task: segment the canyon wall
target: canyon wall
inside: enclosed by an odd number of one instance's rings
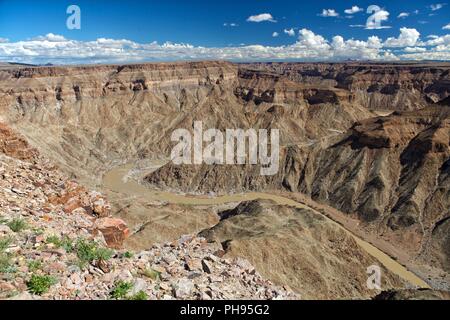
[[[262,177],[258,166],[176,166],[170,163],[146,177],[145,181],[156,186],[190,192],[238,192],[250,190],[280,190],[304,193],[359,219],[368,231],[378,235],[388,235],[397,244],[425,263],[449,270],[449,134],[450,65],[445,63],[411,64],[343,63],[335,64],[283,63],[257,64],[235,64],[211,61],[202,62],[151,64],[114,66],[52,67],[24,67],[0,69],[0,118],[21,132],[33,146],[53,159],[69,174],[93,184],[99,184],[104,171],[115,165],[137,159],[168,157],[173,146],[169,136],[177,127],[192,130],[194,121],[202,121],[204,128],[281,129],[281,154],[280,169],[275,176]]]

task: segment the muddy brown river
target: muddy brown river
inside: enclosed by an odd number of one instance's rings
[[[429,288],[428,284],[412,272],[389,256],[371,244],[355,235],[323,214],[301,203],[285,197],[261,192],[253,192],[213,197],[185,195],[169,192],[153,190],[142,185],[132,178],[130,172],[136,166],[133,164],[126,164],[115,168],[106,173],[103,179],[103,186],[109,190],[130,196],[137,196],[149,201],[164,201],[177,204],[198,205],[220,205],[233,202],[249,201],[259,199],[271,200],[281,205],[286,205],[301,208],[306,208],[322,216],[336,224],[352,236],[358,244],[362,248],[381,263],[387,269],[396,274],[411,284],[421,288]],[[155,169],[162,165],[164,162],[155,162],[153,168]]]

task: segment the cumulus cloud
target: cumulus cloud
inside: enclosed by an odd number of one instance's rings
[[[279,33],[277,32],[273,32],[272,35],[272,37],[278,37],[279,35]]]
[[[4,43],[9,42],[9,39],[0,37],[0,43]]]
[[[443,30],[450,30],[450,23],[442,27]]]
[[[431,4],[429,8],[433,11],[436,11],[441,9],[447,4],[445,3],[439,3],[435,4]]]
[[[320,16],[325,17],[335,17],[339,16],[339,13],[336,12],[335,9],[323,9],[321,14],[320,15]]]
[[[24,41],[0,43],[0,61],[20,62],[41,64],[45,63],[64,64],[141,62],[148,61],[194,60],[221,60],[244,61],[284,60],[325,61],[339,61],[348,59],[361,60],[370,60],[425,59],[438,58],[442,60],[450,60],[450,34],[428,38],[424,42],[419,41],[420,33],[414,29],[402,28],[398,37],[391,37],[384,41],[375,35],[364,40],[350,39],[337,35],[329,39],[306,28],[299,30],[297,39],[292,44],[279,46],[250,45],[219,47],[210,47],[194,46],[190,44],[168,42],[161,44],[154,42],[144,44],[124,39],[114,39],[102,38],[92,41],[80,41],[67,39],[56,35],[39,37]],[[49,42],[48,38],[61,40]],[[388,48],[399,48],[393,52]],[[426,51],[420,47],[427,47]]]
[[[361,8],[355,5],[356,6],[353,6],[349,9],[344,10],[344,12],[347,14],[351,14],[349,15],[353,14],[363,11],[363,8]]]
[[[66,41],[66,40],[63,36],[59,35],[56,35],[52,33],[49,33],[44,36],[39,36],[32,39],[32,40],[41,41],[58,42]]]
[[[438,36],[433,36],[427,41],[423,43],[421,43],[421,45],[430,46],[439,46],[443,45],[446,46],[450,46],[450,34],[446,34],[448,35]]]
[[[255,22],[257,23],[267,21],[272,22],[276,22],[276,21],[270,13],[261,13],[263,14],[253,15],[247,18],[247,21],[250,22]]]
[[[295,32],[293,28],[289,29],[284,29],[284,30],[283,32],[288,35],[293,37],[294,35],[295,37]]]
[[[419,40],[420,34],[416,29],[404,27],[400,29],[400,34],[397,38],[391,37],[390,37],[385,41],[384,46],[387,47],[403,47],[412,46],[416,45],[417,41]]]
[[[402,12],[396,17],[399,18],[405,18],[409,16],[411,14],[406,12]]]
[[[408,53],[422,52],[426,52],[427,50],[426,48],[422,47],[407,47],[403,50]]]

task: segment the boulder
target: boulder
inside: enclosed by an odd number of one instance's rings
[[[121,219],[117,218],[106,217],[104,218],[100,218],[95,221],[94,226],[95,230],[102,233],[106,242],[109,247],[114,248],[118,248],[122,247],[124,241],[129,235],[129,230],[125,222]]]

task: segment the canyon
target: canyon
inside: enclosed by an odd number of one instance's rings
[[[226,257],[248,259],[262,276],[281,286],[287,285],[305,299],[370,298],[378,295],[366,287],[367,267],[380,262],[357,239],[373,244],[424,281],[423,286],[446,291],[450,290],[450,63],[248,63],[236,64],[218,61],[152,64],[32,67],[28,66],[0,66],[0,122],[21,135],[13,144],[0,141],[0,152],[10,154],[18,143],[28,142],[35,151],[49,159],[68,177],[89,188],[101,191],[110,202],[112,215],[125,220],[131,233],[122,245],[129,250],[146,250],[155,244],[173,241],[185,234],[198,234],[209,242],[218,244]],[[195,121],[202,121],[204,129],[280,130],[279,170],[275,175],[263,176],[260,165],[175,164],[170,161],[170,152],[175,145],[170,136],[176,129],[185,129],[193,134]],[[418,285],[383,265],[383,290],[411,288]],[[263,194],[279,195],[301,204],[301,209],[291,202],[279,203],[264,198]],[[210,201],[221,196],[230,197],[225,201]]]

